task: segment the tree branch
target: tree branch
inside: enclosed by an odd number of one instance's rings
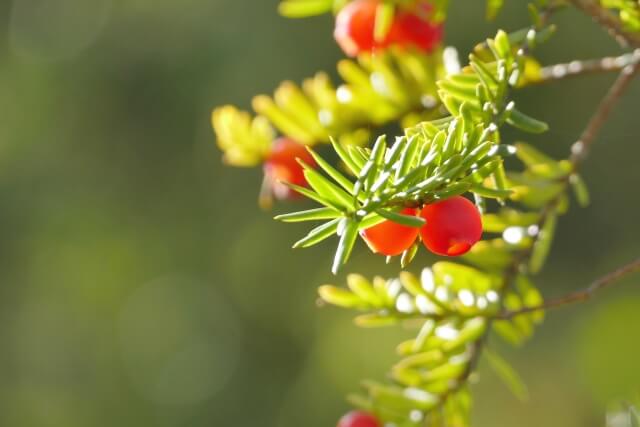
[[[597,0],[569,0],[574,6],[582,11],[586,14],[592,17],[592,19],[602,26],[624,47],[631,46],[640,47],[640,32],[632,32],[625,30],[622,22],[616,14],[601,6]]]
[[[608,118],[612,110],[628,86],[640,69],[640,58],[636,58],[635,62],[623,68],[618,77],[598,106],[579,139],[572,145],[571,150],[572,154],[570,160],[576,170],[588,154],[590,148],[599,132]]]
[[[510,319],[518,315],[536,311],[549,309],[586,301],[592,298],[595,293],[613,285],[626,276],[640,271],[640,258],[637,259],[592,282],[588,287],[582,290],[570,293],[561,297],[549,300],[541,305],[534,307],[529,307],[518,310],[503,312],[495,318],[502,319]]]
[[[640,60],[640,49],[636,49],[633,53],[629,53],[614,57],[608,57],[584,60],[577,60],[566,63],[562,63],[545,66],[540,71],[539,79],[525,83],[526,87],[527,86],[551,83],[560,80],[591,74],[620,71],[627,66],[635,63]]]
[[[571,162],[575,173],[588,154],[589,150],[597,135],[608,118],[612,110],[634,77],[640,70],[640,56],[634,54],[635,61],[622,69],[618,77],[598,106],[581,135],[580,139],[571,146]],[[634,261],[595,281],[588,288],[556,299],[550,300],[539,306],[529,307],[514,311],[504,312],[496,316],[495,319],[509,319],[517,315],[549,308],[553,308],[588,300],[598,291],[613,284],[626,275],[640,270],[640,257]],[[548,215],[560,201],[569,183],[570,174],[566,176],[564,183],[565,188],[542,208],[541,218],[538,224],[540,226],[545,222]],[[533,252],[535,242],[522,252],[519,258],[515,260],[504,277],[508,277],[509,272],[518,271],[520,265],[528,260]]]

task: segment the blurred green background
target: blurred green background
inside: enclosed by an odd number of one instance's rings
[[[303,251],[290,251],[290,245],[307,227],[278,224],[255,206],[261,171],[224,168],[210,128],[209,115],[214,106],[231,102],[247,109],[252,94],[269,93],[282,79],[300,80],[320,69],[332,72],[341,54],[332,41],[330,16],[291,22],[276,15],[276,0],[2,0],[0,7],[0,427],[175,426],[331,426],[347,407],[342,397],[364,377],[381,378],[394,358],[393,347],[410,332],[400,329],[358,330],[351,324],[349,313],[315,307],[315,286],[334,279],[329,274],[332,243]],[[474,413],[477,426],[603,425],[607,402],[640,389],[640,278],[625,280],[590,304],[551,313],[533,341],[520,350],[503,349],[530,385],[531,400],[523,404],[511,396],[491,371],[482,366]],[[637,81],[614,113],[584,170],[594,201],[588,209],[574,209],[564,217],[549,264],[536,281],[547,296],[586,286],[589,280],[637,256],[640,231],[638,108],[640,85]],[[553,130],[535,141],[545,150],[563,157],[613,76],[592,76],[517,94],[529,111],[550,122]],[[577,12],[567,11],[558,16],[559,35],[539,52],[546,63],[620,52],[605,34]],[[524,2],[512,1],[496,23],[484,22],[482,0],[454,0],[446,40],[464,52],[499,26],[514,29],[527,23]],[[397,272],[359,246],[349,269],[373,275]],[[424,252],[412,266],[414,271],[432,261]]]

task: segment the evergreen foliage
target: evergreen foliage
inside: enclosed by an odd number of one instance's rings
[[[543,319],[545,303],[532,279],[543,267],[552,244],[558,219],[569,207],[572,193],[580,206],[589,204],[589,194],[578,170],[592,135],[585,131],[568,159],[555,160],[526,142],[506,140],[501,131],[508,126],[520,132],[518,138],[546,132],[548,125],[528,115],[512,98],[519,88],[564,75],[548,77],[532,54],[537,46],[552,37],[555,28],[546,21],[564,2],[539,1],[530,5],[531,26],[511,33],[501,31],[476,47],[463,68],[450,48],[428,54],[409,49],[395,49],[340,62],[337,69],[345,82],[336,88],[322,72],[300,85],[285,81],[272,96],[259,95],[252,102],[257,118],[228,106],[215,110],[212,121],[227,162],[240,167],[260,164],[277,132],[307,145],[318,166],[303,165],[309,187],[290,186],[320,206],[275,217],[282,222],[320,222],[293,245],[297,248],[310,247],[337,235],[337,243],[332,269],[334,274],[346,264],[362,230],[386,220],[413,227],[424,226],[424,219],[399,213],[404,207],[418,207],[464,193],[471,196],[482,213],[485,238],[458,262],[442,261],[422,270],[420,278],[406,271],[388,280],[349,273],[346,287],[324,285],[319,288],[320,297],[327,303],[358,312],[354,322],[361,327],[377,327],[409,322],[420,326],[416,338],[398,344],[399,361],[391,368],[388,381],[364,381],[363,392],[349,397],[352,404],[373,413],[383,421],[398,426],[467,426],[472,399],[469,385],[482,354],[515,394],[524,398],[528,392],[515,371],[493,350],[486,348],[491,330],[513,345],[523,345]],[[301,17],[339,10],[348,0],[284,0],[279,11],[288,17]],[[624,31],[640,31],[638,1],[602,0],[598,11],[620,17]],[[381,134],[369,145],[372,130],[389,123],[399,123],[405,132],[391,139]],[[333,164],[318,152],[322,143],[329,143],[340,163]],[[640,59],[638,54],[629,54],[623,73],[635,73]],[[488,0],[487,16],[496,17],[504,1]],[[432,2],[437,19],[445,19],[447,1]],[[409,264],[418,249],[416,244],[400,257],[403,268]],[[395,0],[382,3],[390,12],[414,0]],[[505,158],[514,157],[517,168],[506,170]]]

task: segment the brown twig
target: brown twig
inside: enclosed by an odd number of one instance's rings
[[[510,319],[518,315],[537,311],[555,308],[567,305],[586,301],[592,298],[594,294],[616,283],[623,278],[630,274],[640,271],[640,258],[637,259],[594,281],[585,289],[570,293],[561,297],[549,300],[538,306],[532,307],[528,307],[518,310],[503,312],[495,318],[502,319]]]
[[[597,135],[610,115],[611,111],[618,101],[628,86],[640,69],[640,60],[636,60],[633,64],[628,65],[622,69],[618,77],[598,106],[579,139],[572,145],[571,150],[572,154],[570,160],[576,170],[586,157]]]
[[[624,47],[631,46],[640,47],[640,32],[633,32],[625,30],[622,22],[619,17],[612,12],[600,5],[598,0],[569,0],[573,5],[585,13],[602,26]]]
[[[577,60],[566,63],[562,63],[545,66],[540,71],[540,75],[538,79],[527,82],[527,86],[551,83],[560,80],[592,74],[610,72],[618,72],[627,66],[639,61],[640,59],[640,49],[636,49],[633,53],[628,53],[618,56],[584,60]]]

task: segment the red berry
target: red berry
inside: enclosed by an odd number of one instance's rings
[[[337,427],[381,427],[381,423],[372,415],[368,413],[360,411],[351,411],[342,417],[338,422]]]
[[[441,42],[443,30],[442,25],[433,23],[430,19],[432,7],[428,3],[422,2],[410,9],[404,9],[398,8],[388,33],[384,40],[376,42],[374,34],[377,9],[381,2],[380,0],[354,0],[346,5],[337,15],[334,36],[339,45],[346,54],[352,57],[364,52],[372,52],[376,49],[385,48],[391,45],[395,45],[403,47],[413,46],[424,51],[429,52]]]
[[[389,220],[385,221],[372,227],[362,230],[360,234],[373,252],[388,256],[394,256],[399,255],[411,247],[417,238],[420,231],[419,228],[411,227],[399,224]],[[401,213],[407,215],[417,215],[419,210],[411,208],[404,208]]]
[[[289,138],[278,138],[274,143],[271,151],[264,164],[264,173],[271,186],[274,196],[279,199],[287,199],[299,197],[299,194],[282,183],[285,182],[301,186],[308,186],[304,173],[303,167],[298,163],[297,159],[302,160],[310,166],[316,166],[316,162],[311,155],[306,149],[304,145],[300,144]]]
[[[447,256],[458,256],[468,252],[475,243],[482,237],[482,222],[480,213],[474,204],[462,196],[456,196],[443,201],[427,205],[423,208],[421,215],[427,222],[421,229],[420,234],[423,242],[428,249],[435,254]]]
[[[406,47],[407,46],[413,46],[424,51],[429,52],[433,50],[441,41],[443,36],[443,28],[442,24],[437,24],[430,21],[431,7],[428,3],[422,3],[418,6],[416,11],[398,11],[387,36],[388,43]]]
[[[354,0],[341,9],[336,18],[336,24],[334,32],[335,39],[346,55],[354,57],[363,52],[372,52],[378,45],[375,40],[374,35],[376,14],[377,8],[380,3],[380,0]]]

